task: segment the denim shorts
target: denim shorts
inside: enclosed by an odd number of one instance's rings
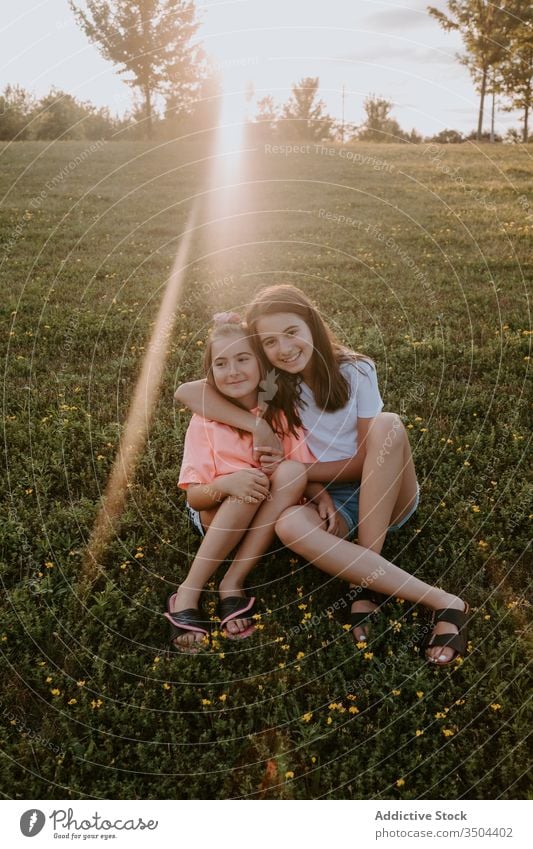
[[[200,512],[191,507],[187,502],[186,506],[187,508],[188,518],[190,523],[193,529],[196,533],[202,537],[206,536],[205,535],[205,530],[203,527],[201,520]]]
[[[356,483],[344,483],[334,484],[328,484],[326,488],[332,498],[337,510],[342,516],[348,527],[348,531],[345,538],[351,541],[356,535],[359,519],[359,493],[360,485]],[[388,531],[396,531],[403,527],[416,511],[419,504],[420,489],[417,483],[417,491],[415,503],[407,515],[403,517],[401,521],[393,525],[389,526]]]

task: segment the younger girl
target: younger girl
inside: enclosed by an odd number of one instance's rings
[[[209,635],[209,624],[202,616],[198,603],[204,586],[231,551],[241,542],[232,563],[220,585],[220,627],[230,638],[245,638],[253,632],[254,598],[247,598],[243,590],[245,578],[273,540],[275,522],[286,508],[299,502],[307,483],[304,464],[313,460],[299,433],[287,435],[279,428],[286,424],[283,416],[269,417],[281,439],[286,460],[273,459],[264,472],[253,457],[252,438],[249,434],[194,414],[187,430],[179,484],[187,493],[188,506],[197,527],[204,536],[187,576],[177,591],[168,598],[166,617],[171,624],[173,645],[177,648],[195,650],[194,644]],[[246,328],[235,313],[218,314],[206,348],[205,365],[207,380],[228,403],[230,407],[255,416],[259,414],[258,391],[261,375],[259,362],[251,346]],[[320,485],[314,484],[305,493],[316,497],[323,515],[332,510],[332,504]]]
[[[337,508],[336,539],[325,529],[312,506],[295,506],[287,510],[276,524],[276,532],[284,544],[331,575],[337,575],[360,587],[371,573],[377,574],[371,589],[358,592],[351,618],[356,641],[367,639],[365,623],[383,599],[380,593],[422,603],[433,610],[433,631],[427,642],[427,659],[444,666],[465,652],[468,606],[461,599],[422,582],[379,556],[387,531],[402,527],[418,506],[418,485],[406,431],[398,415],[383,412],[374,365],[368,358],[342,347],[333,337],[314,305],[295,286],[274,286],[260,292],[248,308],[247,321],[257,347],[269,365],[279,371],[279,390],[271,403],[284,409],[290,429],[303,425],[308,433],[308,444],[318,460],[308,470],[309,480],[335,482],[327,487]],[[217,396],[199,382],[180,387],[176,396],[193,409],[211,412]],[[257,429],[248,416],[235,415],[228,405],[218,405],[217,414],[221,420],[252,431]],[[257,444],[268,446],[276,442],[262,424]],[[346,541],[357,533],[358,545]],[[360,481],[360,485],[343,483],[347,481]]]

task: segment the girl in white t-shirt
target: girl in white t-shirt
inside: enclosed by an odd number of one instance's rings
[[[375,366],[371,360],[338,344],[316,308],[299,289],[284,284],[260,291],[248,308],[246,320],[267,369],[275,369],[277,392],[269,404],[283,411],[292,430],[303,425],[307,432],[307,443],[318,461],[307,469],[309,480],[327,482],[336,510],[324,522],[311,504],[288,508],[278,521],[275,529],[282,543],[329,574],[345,578],[354,588],[351,622],[357,643],[367,639],[368,616],[380,606],[384,596],[399,596],[415,603],[420,602],[433,610],[433,627],[426,646],[426,658],[436,665],[447,665],[465,652],[468,605],[456,596],[422,582],[379,556],[387,532],[401,527],[417,509],[419,490],[406,430],[397,414],[381,412],[383,404],[378,388]],[[263,422],[259,424],[217,399],[216,392],[199,381],[179,387],[175,396],[196,412],[253,432],[258,454],[265,463],[280,452],[278,443]],[[358,544],[347,541],[357,534]]]

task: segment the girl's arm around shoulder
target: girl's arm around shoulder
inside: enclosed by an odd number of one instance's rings
[[[195,413],[203,417],[252,433],[256,444],[272,447],[279,451],[279,440],[265,421],[246,410],[234,404],[224,397],[204,379],[181,384],[174,394],[174,400],[183,404]]]

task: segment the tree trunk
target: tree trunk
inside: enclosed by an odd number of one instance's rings
[[[529,104],[529,100],[526,100],[526,103],[524,109],[523,135],[523,143],[528,143],[528,126]]]
[[[483,124],[484,102],[486,91],[487,73],[487,69],[485,66],[483,69],[481,86],[480,99],[479,113],[478,117],[477,138],[478,142],[482,138]]]
[[[494,144],[495,136],[495,100],[496,96],[495,91],[493,88],[492,95],[491,120],[490,142]]]
[[[152,137],[152,132],[153,128],[152,121],[152,113],[151,92],[149,86],[145,86],[144,91],[145,102],[146,122],[146,137],[150,140]]]

